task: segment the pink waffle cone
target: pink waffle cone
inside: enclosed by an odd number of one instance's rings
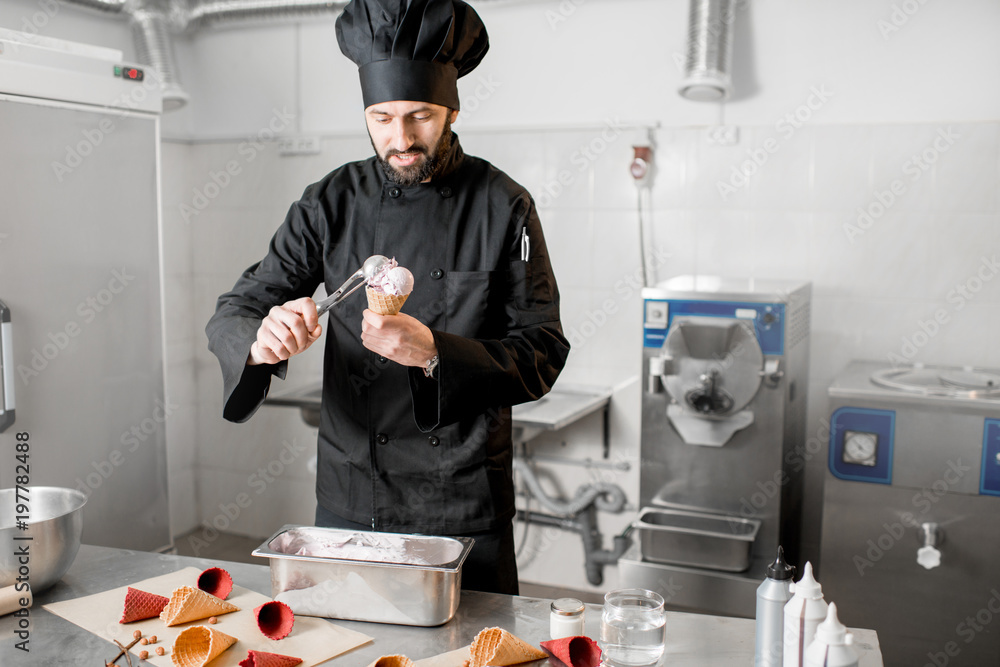
[[[266,652],[250,650],[246,658],[239,663],[240,667],[293,667],[303,662],[300,658]]]
[[[601,650],[595,641],[585,636],[577,636],[545,641],[540,643],[541,648],[550,655],[550,663],[553,658],[566,667],[599,667],[601,660]]]
[[[207,569],[200,574],[197,581],[197,587],[201,590],[221,599],[225,600],[231,592],[233,588],[233,581],[231,576],[226,570],[216,567],[212,567]]]
[[[119,623],[123,624],[158,616],[169,602],[169,598],[128,587],[124,603],[123,613]]]
[[[505,667],[525,662],[547,658],[549,655],[505,630],[498,627],[484,629],[479,632],[473,641],[470,650],[472,658],[469,667],[483,667],[488,666]]]
[[[237,642],[236,638],[206,626],[193,626],[182,631],[177,637],[171,650],[171,661],[177,667],[202,667],[212,661],[231,646]]]
[[[407,657],[402,655],[389,655],[381,657],[369,665],[368,667],[413,667],[414,663]]]
[[[366,294],[368,299],[369,309],[376,313],[383,315],[394,315],[398,314],[409,295],[392,295],[383,293],[376,290],[369,286],[366,286]]]
[[[280,640],[290,633],[294,624],[294,615],[290,607],[279,601],[269,601],[254,609],[254,616],[261,631],[264,635],[273,640]]]

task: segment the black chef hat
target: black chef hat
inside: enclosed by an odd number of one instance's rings
[[[471,72],[480,62],[490,47],[485,27],[477,13],[462,0],[352,0],[345,8],[336,23],[337,38],[343,53],[358,65],[365,107],[382,102],[401,100],[429,102],[455,109],[459,108],[457,79]]]

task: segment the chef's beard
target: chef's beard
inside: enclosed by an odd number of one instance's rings
[[[436,176],[444,164],[450,151],[452,143],[451,121],[446,119],[442,133],[432,153],[425,144],[415,143],[406,151],[391,149],[384,156],[379,153],[372,140],[372,145],[377,158],[389,180],[394,183],[401,186],[409,186],[424,182]],[[416,152],[421,154],[421,158],[415,164],[403,167],[394,166],[388,159],[392,156],[403,152],[410,153]]]

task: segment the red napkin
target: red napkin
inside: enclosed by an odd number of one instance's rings
[[[586,636],[576,636],[541,642],[540,646],[550,656],[548,661],[557,667],[599,667],[601,660],[601,651],[596,642]]]

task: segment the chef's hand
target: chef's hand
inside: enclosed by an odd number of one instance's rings
[[[366,308],[363,313],[362,333],[361,338],[365,347],[370,350],[402,365],[424,368],[429,360],[438,353],[430,329],[411,316],[401,313],[391,316],[380,315]]]
[[[321,336],[322,328],[319,323],[316,304],[310,297],[304,297],[272,308],[262,321],[257,333],[257,340],[252,344],[247,365],[273,364],[283,361],[308,349]]]

